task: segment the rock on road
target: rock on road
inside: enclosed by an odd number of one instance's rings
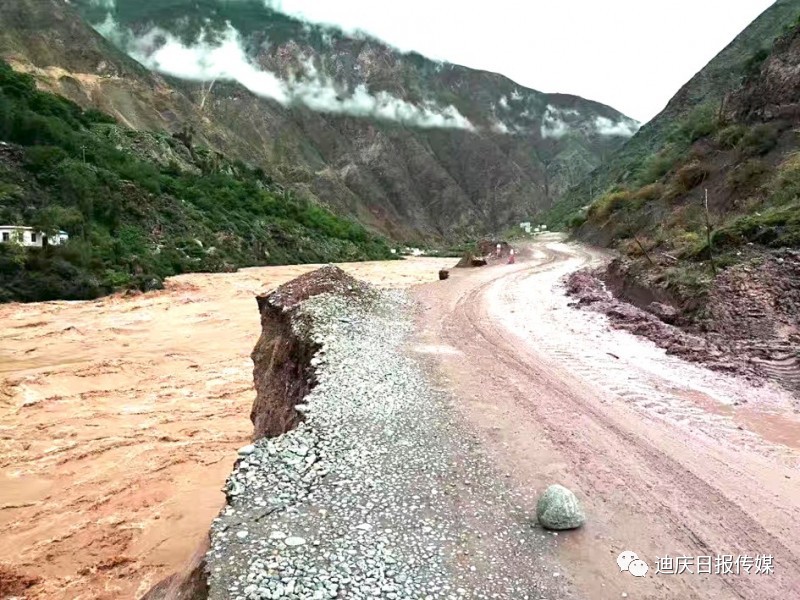
[[[769,385],[755,387],[729,376],[718,374],[669,356],[649,342],[628,333],[610,330],[603,316],[570,308],[560,280],[575,269],[602,263],[602,254],[549,237],[533,245],[528,262],[476,270],[454,270],[449,280],[420,286],[415,291],[421,306],[415,348],[450,392],[459,414],[477,434],[500,470],[508,472],[512,483],[526,497],[538,495],[551,483],[561,483],[578,493],[589,517],[586,527],[560,537],[559,558],[571,580],[586,598],[710,599],[749,598],[762,600],[800,598],[800,426],[788,393]],[[772,555],[775,569],[772,574],[705,574],[656,574],[657,557]],[[615,558],[628,549],[650,564],[646,577],[636,578],[618,569]]]

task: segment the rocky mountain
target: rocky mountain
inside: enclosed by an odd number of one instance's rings
[[[800,0],[778,1],[674,97],[665,111],[655,119],[568,196],[567,203],[593,185],[595,200],[571,221],[582,238],[639,255],[648,247],[680,257],[709,258],[708,228],[712,228],[711,245],[721,252],[744,242],[759,242],[767,246],[798,245],[797,232],[793,227],[799,190],[795,185],[798,163],[800,115],[797,96],[800,85],[800,63],[796,49],[800,26]],[[705,193],[708,192],[708,224],[705,213]],[[645,145],[650,148],[646,154],[637,154]]]
[[[29,247],[11,242],[11,232],[5,229],[0,249],[0,301],[20,300],[87,299],[119,289],[157,290],[166,276],[195,271],[225,271],[248,265],[387,259],[392,255],[385,241],[366,231],[363,227],[283,188],[261,169],[250,167],[239,161],[231,161],[193,143],[186,136],[133,130],[119,125],[110,116],[95,110],[86,110],[60,96],[37,90],[34,77],[14,71],[7,63],[0,61],[0,196],[0,224],[34,227],[28,238],[41,232],[43,239],[53,239],[61,229],[69,235],[68,243]]]
[[[651,156],[633,161],[629,152],[643,141],[635,139],[610,161],[613,168],[627,167],[626,174],[609,180],[610,170],[595,174],[590,183],[610,186],[573,222],[578,237],[617,249],[620,255],[601,275],[608,287],[620,297],[652,313],[644,319],[637,316],[624,326],[650,336],[668,350],[725,370],[743,370],[757,377],[771,377],[795,392],[800,389],[800,150],[800,2],[778,2],[755,26],[757,30],[770,23],[785,31],[776,38],[768,26],[771,48],[763,53],[757,43],[740,79],[731,77],[727,91],[714,87],[706,102],[698,101],[693,109],[681,115],[678,108],[699,81],[709,81],[712,74],[704,74],[680,92],[670,109],[679,117],[662,116],[657,124],[667,132],[656,137],[652,130],[643,133],[644,142],[657,143]],[[693,334],[688,344],[672,334],[666,337],[658,332],[666,329],[660,321],[678,325]],[[726,53],[746,39],[754,40],[751,30],[741,36]],[[611,307],[611,318],[633,314]],[[774,19],[783,10],[780,23]]]
[[[705,134],[710,112],[725,113],[724,100],[726,95],[741,86],[744,79],[756,72],[770,52],[774,41],[794,23],[800,13],[800,0],[778,0],[761,15],[676,93],[662,112],[645,125],[619,149],[607,156],[607,160],[576,186],[566,192],[554,208],[548,214],[547,220],[551,226],[564,226],[573,218],[582,218],[589,204],[618,187],[635,187],[640,180],[663,176],[675,163],[687,145],[675,142],[681,135],[680,129],[699,127],[691,136],[696,138]],[[642,174],[650,168],[654,174]]]
[[[396,239],[410,240],[498,231],[552,205],[561,193],[598,165],[636,130],[637,124],[610,107],[578,97],[543,93],[522,87],[504,77],[399,52],[367,36],[348,36],[337,30],[303,23],[264,6],[262,0],[118,0],[114,2],[91,0],[22,0],[0,5],[0,52],[14,67],[34,74],[40,86],[64,95],[83,106],[99,108],[131,128],[181,132],[227,156],[261,168],[305,198],[326,205]]]

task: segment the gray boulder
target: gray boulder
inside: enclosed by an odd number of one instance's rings
[[[574,529],[583,525],[586,519],[585,514],[575,494],[568,489],[560,485],[551,485],[538,500],[537,509],[537,518],[542,527],[554,530],[561,530]]]

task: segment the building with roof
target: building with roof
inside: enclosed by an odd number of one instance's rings
[[[35,230],[31,227],[10,225],[0,225],[0,243],[12,243],[28,247],[32,247],[41,248],[45,246],[45,239],[47,245],[52,245],[56,246],[65,244],[69,239],[68,233],[64,231],[60,231],[55,235],[47,237],[43,232]]]

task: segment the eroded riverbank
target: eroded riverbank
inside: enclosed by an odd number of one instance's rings
[[[63,302],[0,306],[0,525],[0,565],[9,572],[40,578],[26,593],[29,598],[65,599],[131,598],[141,594],[161,578],[179,569],[200,543],[225,499],[220,491],[236,457],[236,450],[249,441],[253,429],[248,417],[254,397],[251,352],[260,332],[255,296],[316,267],[305,265],[241,270],[232,274],[192,274],[169,280],[165,291],[136,297],[111,297],[92,302],[70,303]],[[418,258],[400,261],[341,265],[351,274],[382,287],[403,287],[434,279],[449,260]]]

